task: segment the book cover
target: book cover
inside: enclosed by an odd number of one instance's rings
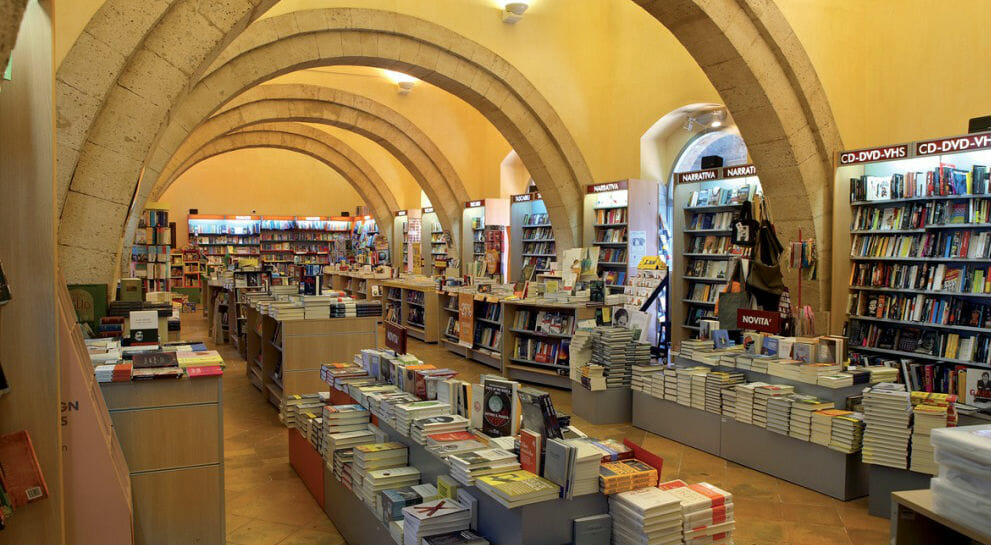
[[[520,460],[521,468],[537,475],[541,475],[541,435],[528,429],[523,429],[520,433]]]
[[[223,369],[219,366],[214,365],[212,366],[195,366],[186,368],[186,374],[191,378],[218,376],[223,375]]]
[[[3,487],[9,496],[12,506],[18,508],[32,502],[41,500],[48,497],[48,489],[29,434],[27,430],[23,430],[0,436],[0,468],[2,472]]]
[[[513,406],[517,386],[516,382],[487,378],[484,382],[484,396],[482,422],[483,433],[490,436],[499,437],[513,435]]]

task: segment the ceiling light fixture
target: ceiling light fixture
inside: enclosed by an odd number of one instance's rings
[[[521,20],[524,14],[529,7],[529,2],[507,2],[504,7],[502,14],[502,22],[509,24],[514,24]]]
[[[417,79],[413,77],[403,73],[390,70],[384,70],[385,76],[397,85],[399,94],[405,95],[410,93],[410,92],[417,82]]]

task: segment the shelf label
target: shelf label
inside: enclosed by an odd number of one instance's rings
[[[756,176],[756,166],[752,164],[745,165],[742,165],[723,168],[723,178],[734,178]]]
[[[590,194],[628,189],[628,182],[624,180],[620,181],[596,184],[586,186],[587,193]]]
[[[460,325],[459,338],[462,344],[470,347],[473,343],[474,337],[473,324],[474,326],[474,295],[470,293],[459,293],[458,298],[458,318]]]
[[[889,146],[859,150],[841,152],[839,156],[839,165],[845,165],[888,160],[902,159],[908,157],[908,144]]]
[[[740,329],[752,330],[776,334],[780,332],[780,312],[749,309],[738,309],[737,314],[737,328]]]
[[[434,208],[432,207],[422,208],[422,213],[425,214],[433,213],[434,212]]]
[[[707,181],[715,180],[719,178],[719,169],[708,169],[704,170],[680,173],[676,177],[677,183],[687,183]]]
[[[485,201],[481,200],[474,200],[472,201],[467,201],[465,204],[465,208],[469,208],[482,207]]]
[[[980,133],[951,138],[940,139],[921,142],[916,143],[916,155],[923,156],[958,152],[991,148],[991,133]]]
[[[516,195],[512,195],[512,202],[514,203],[527,202],[539,200],[542,200],[542,194],[538,192],[536,193],[531,193]]]
[[[389,321],[385,321],[385,337],[386,347],[393,350],[399,354],[405,354],[407,347],[407,328],[393,323]]]
[[[398,216],[406,216],[407,214],[407,210],[400,210],[395,214]]]

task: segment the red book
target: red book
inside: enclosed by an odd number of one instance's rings
[[[427,437],[437,442],[446,442],[470,440],[477,440],[478,438],[470,432],[464,431],[459,431],[457,432],[451,432],[427,435]]]
[[[520,460],[521,468],[534,474],[539,476],[541,467],[541,435],[526,429],[520,431]]]
[[[48,497],[48,490],[27,429],[17,432],[0,436],[0,465],[3,471],[3,481],[13,507],[17,508]]]
[[[219,366],[195,366],[186,368],[187,375],[191,378],[215,376],[223,376],[223,369]]]

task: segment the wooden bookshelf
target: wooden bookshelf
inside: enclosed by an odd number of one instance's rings
[[[445,232],[433,207],[429,207],[421,209],[422,227],[422,254],[424,261],[423,275],[429,275],[440,274],[445,268],[437,267],[436,263],[440,261],[447,262],[450,256],[450,244],[456,244],[456,240],[447,240]]]
[[[556,261],[557,249],[552,228],[546,206],[540,193],[527,193],[510,196],[510,214],[511,228],[509,278],[510,282],[518,280],[523,268],[529,264],[535,265],[535,275],[549,271],[551,262]]]
[[[991,257],[986,241],[991,215],[991,189],[987,174],[991,158],[991,145],[986,142],[991,132],[838,153],[836,159],[833,236],[834,240],[832,276],[848,281],[834,284],[830,327],[833,332],[844,331],[850,338],[848,349],[852,358],[878,363],[892,362],[903,370],[903,381],[931,380],[935,390],[962,395],[961,402],[972,404],[966,383],[959,384],[965,370],[968,382],[973,383],[972,375],[991,369],[991,287],[986,283]],[[964,152],[939,153],[939,149],[968,149]]]
[[[408,331],[408,335],[427,343],[436,343],[440,341],[443,331],[441,323],[440,296],[433,286],[419,285],[399,280],[383,280],[381,284],[385,295],[383,299],[383,315],[385,319],[406,327]],[[401,323],[390,320],[389,307],[399,309]],[[423,322],[415,320],[422,315]]]
[[[140,218],[131,252],[130,274],[134,277],[141,278],[145,293],[152,291],[169,291],[172,284],[171,273],[171,262],[172,230],[169,226],[168,213],[168,206],[160,203],[150,203]]]
[[[589,306],[585,303],[559,304],[521,300],[508,300],[502,302],[502,372],[505,377],[571,390],[570,369],[566,359],[562,364],[539,362],[531,358],[517,356],[515,349],[517,340],[533,339],[551,343],[570,342],[565,335],[548,335],[537,331],[529,327],[516,327],[517,314],[528,311],[534,317],[538,311],[565,315],[570,319],[572,332],[578,321],[595,318],[597,306]]]
[[[508,275],[509,263],[509,242],[506,229],[511,224],[509,199],[483,199],[465,202],[462,221],[462,249],[461,254],[462,274],[466,275],[492,277],[500,280]],[[496,274],[475,275],[476,262],[485,263],[487,240],[490,236],[497,238],[501,247],[498,270]],[[497,235],[489,234],[489,231],[498,231]],[[496,242],[488,242],[489,245],[495,246]]]
[[[671,268],[670,301],[683,303],[670,305],[672,329],[671,336],[673,344],[698,335],[700,319],[716,319],[715,302],[738,263],[739,258],[748,254],[749,249],[732,245],[731,225],[743,208],[741,190],[748,189],[746,197],[752,204],[761,192],[760,183],[753,165],[736,166],[680,173],[675,175],[676,186],[674,192],[674,233],[672,253],[683,256],[682,264]]]
[[[597,270],[599,278],[603,279],[609,293],[622,292],[629,279],[636,271],[640,256],[658,255],[657,241],[658,223],[658,182],[647,180],[630,179],[586,186],[586,195],[584,201],[584,246],[598,246],[600,252]]]
[[[503,333],[502,318],[503,310],[501,300],[493,296],[484,294],[470,294],[472,301],[472,329],[469,340],[461,338],[460,330],[452,335],[451,329],[452,319],[456,325],[459,320],[459,302],[462,294],[458,292],[442,292],[440,296],[441,306],[441,342],[449,351],[500,370],[502,369],[502,357],[503,343],[501,337]],[[493,331],[486,335],[485,330]]]

